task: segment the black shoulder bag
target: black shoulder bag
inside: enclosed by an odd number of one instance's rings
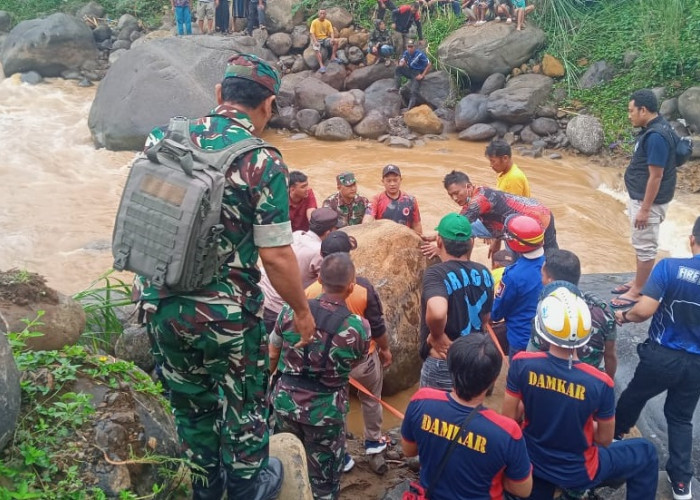
[[[409,486],[409,490],[403,493],[402,500],[425,500],[430,499],[431,494],[454,450],[459,438],[466,429],[468,424],[479,412],[483,408],[482,405],[477,405],[469,414],[465,419],[455,437],[451,442],[449,447],[438,466],[436,472],[427,489],[423,488],[419,481],[412,481]]]

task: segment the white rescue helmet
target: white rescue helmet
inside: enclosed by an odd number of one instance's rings
[[[591,318],[589,308],[583,299],[564,287],[556,289],[539,301],[535,321],[535,329],[538,335],[548,342],[560,347],[574,349],[584,345],[590,340]]]

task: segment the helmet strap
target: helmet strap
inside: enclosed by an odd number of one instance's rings
[[[569,370],[570,369],[572,368],[574,352],[574,349],[570,349],[568,365]]]

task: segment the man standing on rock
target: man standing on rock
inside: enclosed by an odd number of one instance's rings
[[[365,197],[357,194],[357,182],[353,172],[344,172],[336,176],[338,191],[323,201],[323,206],[331,208],[338,214],[338,222],[337,227],[341,227],[360,224],[364,222],[368,222],[372,220],[372,206],[369,200]]]
[[[422,233],[422,227],[420,214],[416,198],[400,189],[402,179],[400,170],[396,165],[390,164],[384,167],[382,173],[382,184],[386,187],[384,191],[374,196],[372,203],[372,212],[371,214],[373,219],[387,219],[406,226],[412,229],[420,236]]]
[[[299,171],[292,171],[289,175],[289,193],[290,219],[292,227],[292,231],[309,231],[309,221],[312,213],[317,207],[317,202],[313,190],[309,187],[308,176]]]
[[[451,343],[461,336],[469,335],[474,332],[484,332],[489,318],[494,297],[492,277],[488,269],[481,264],[469,260],[473,242],[469,220],[457,213],[451,213],[442,218],[437,228],[438,233],[437,240],[438,256],[442,262],[426,269],[423,278],[421,302],[420,355],[424,361],[421,373],[420,386],[450,391],[454,385],[448,371],[446,359]]]
[[[431,70],[432,66],[426,55],[421,50],[416,49],[414,40],[408,40],[406,43],[406,48],[395,70],[395,87],[388,90],[394,92],[398,92],[401,86],[401,79],[406,76],[409,80],[410,97],[408,107],[410,109],[415,106],[421,82],[426,75]]]
[[[199,467],[193,477],[193,499],[220,499],[227,490],[229,500],[275,499],[282,484],[283,470],[279,459],[268,457],[267,397],[269,375],[268,338],[261,316],[263,295],[258,285],[259,273],[257,262],[260,257],[275,288],[295,312],[295,330],[300,333],[299,345],[309,344],[315,332],[315,324],[303,291],[295,256],[290,246],[292,235],[288,214],[287,168],[278,152],[266,146],[240,156],[224,171],[226,180],[220,222],[223,228],[218,249],[225,261],[211,283],[198,290],[177,293],[165,288],[157,288],[140,276],[134,282],[134,296],[147,316],[149,332],[154,342],[154,354],[168,386],[177,429],[186,457]],[[252,55],[235,55],[228,62],[222,83],[216,86],[215,93],[218,105],[207,117],[191,121],[190,140],[200,149],[220,150],[234,142],[261,135],[272,114],[273,103],[280,86],[280,77],[270,65]],[[147,149],[164,138],[164,131],[159,128],[151,132],[146,144]]]
[[[215,11],[218,6],[219,0],[198,0],[197,9],[197,17],[199,29],[201,34],[212,34],[214,31]],[[208,28],[206,32],[204,29],[204,22],[206,18],[208,21]]]
[[[633,155],[624,177],[629,197],[628,208],[628,215],[630,219],[632,245],[636,254],[636,273],[634,279],[614,289],[613,293],[621,295],[611,301],[612,307],[621,308],[630,307],[640,299],[642,290],[653,268],[657,252],[660,226],[666,216],[668,206],[674,195],[676,183],[676,167],[675,148],[672,137],[663,130],[671,127],[667,121],[658,114],[658,100],[651,90],[643,89],[633,93],[628,104],[628,118],[634,127],[642,127],[637,137]]]
[[[415,24],[419,42],[423,40],[422,24],[419,10],[420,6],[419,2],[415,2],[410,5],[402,5],[392,11],[392,18],[393,22],[392,29],[401,35],[401,46],[396,48],[399,52],[407,47],[407,40],[409,36],[409,31],[412,25]]]
[[[331,21],[326,18],[326,10],[320,8],[317,19],[313,20],[310,26],[310,31],[311,45],[314,51],[319,64],[319,73],[326,73],[326,68],[323,62],[323,54],[322,50],[331,48],[331,62],[343,63],[336,55],[339,41],[335,38],[334,31]]]
[[[693,414],[700,398],[700,216],[695,221],[689,240],[693,258],[665,258],[656,265],[644,287],[639,301],[632,309],[615,313],[618,324],[643,322],[653,316],[648,332],[649,338],[637,347],[639,362],[632,379],[617,403],[615,434],[619,438],[634,425],[647,401],[662,392],[667,391],[664,413],[667,421],[669,457],[665,467],[672,486],[674,500],[692,500],[691,485],[693,466],[691,459],[693,440]]]

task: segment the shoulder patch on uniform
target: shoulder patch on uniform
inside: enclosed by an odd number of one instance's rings
[[[497,289],[495,292],[495,296],[496,298],[500,298],[502,296],[505,291],[506,286],[502,279],[501,280]]]

